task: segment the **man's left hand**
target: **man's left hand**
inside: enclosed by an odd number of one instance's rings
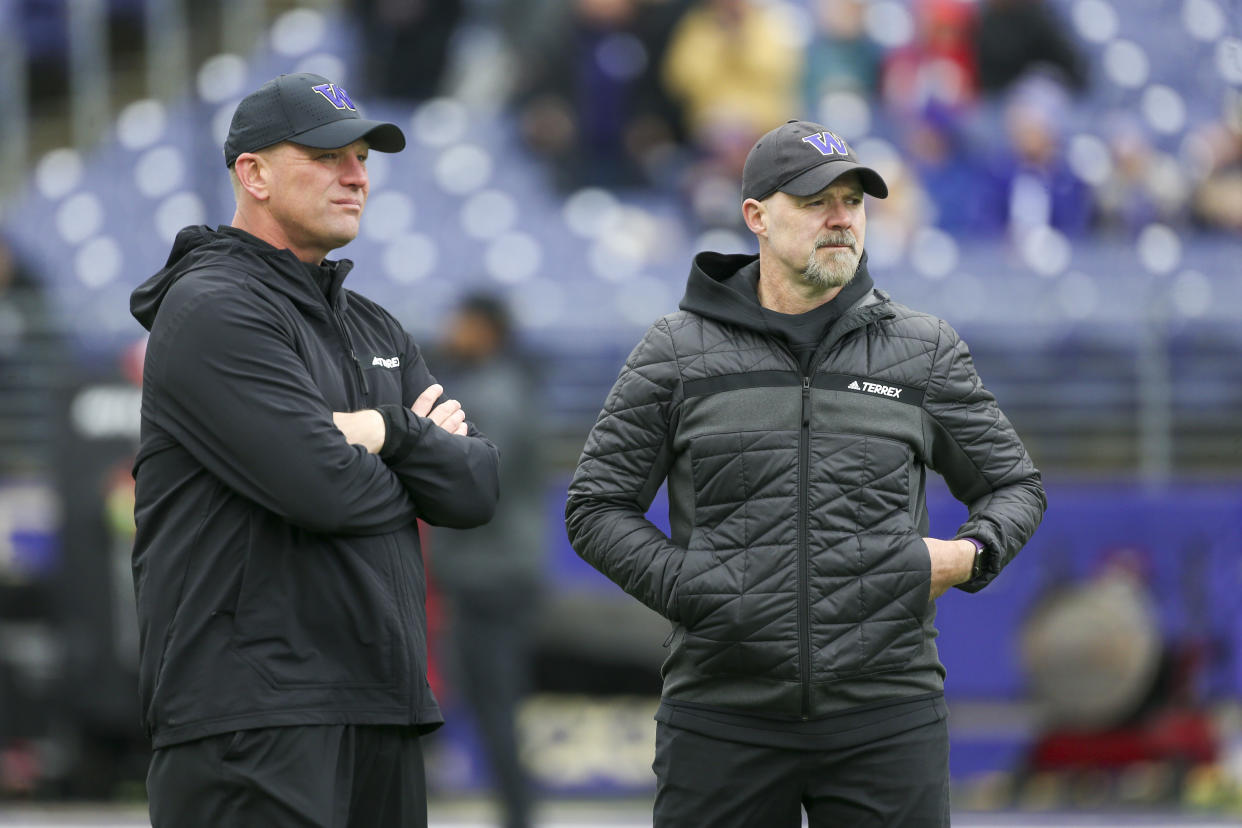
[[[465,421],[466,414],[457,400],[451,400],[435,405],[443,391],[443,387],[437,383],[430,386],[422,392],[410,408],[418,416],[431,419],[435,424],[451,434],[458,436],[468,436],[468,427]]]
[[[949,588],[969,580],[973,568],[976,551],[976,546],[967,539],[951,540],[943,540],[932,538],[922,538],[928,548],[931,564],[931,586],[930,597],[933,601],[944,594]]]

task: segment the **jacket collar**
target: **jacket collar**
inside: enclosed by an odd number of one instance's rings
[[[726,282],[740,270],[756,262],[759,256],[752,254],[723,254],[712,252],[704,252],[697,255],[693,261],[685,293],[679,305],[680,309],[763,333],[768,331],[758,299],[753,293],[735,290]],[[854,303],[835,327],[842,329],[855,312],[872,306],[885,305],[890,301],[884,292],[873,289]],[[865,250],[859,262],[859,274],[868,274]]]
[[[184,227],[178,234],[164,267],[136,289],[131,296],[130,307],[135,318],[149,330],[169,289],[187,273],[199,267],[218,265],[229,270],[242,272],[273,290],[286,296],[305,313],[326,319],[331,311],[345,312],[349,292],[343,289],[343,283],[354,264],[349,260],[329,261],[315,267],[302,262],[288,249],[280,249],[238,228],[222,225],[214,229],[204,225]]]

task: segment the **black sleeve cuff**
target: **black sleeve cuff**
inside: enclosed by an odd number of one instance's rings
[[[983,547],[977,558],[981,570],[969,580],[956,586],[964,591],[972,593],[979,591],[998,575],[1001,568],[996,546],[992,534],[982,522],[970,522],[960,528],[954,540],[968,539]]]
[[[387,463],[397,462],[409,453],[414,441],[409,439],[410,435],[408,425],[402,406],[394,404],[379,405],[376,410],[381,414],[385,424],[385,439],[378,455]]]

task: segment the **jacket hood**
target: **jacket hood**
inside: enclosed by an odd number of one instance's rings
[[[702,252],[694,257],[684,296],[679,305],[681,309],[716,320],[763,332],[768,330],[759,301],[753,291],[741,291],[726,282],[741,269],[758,261],[758,254],[724,254],[712,252]],[[867,273],[867,255],[864,249],[855,278]]]
[[[130,312],[147,330],[151,329],[162,302],[174,284],[192,270],[213,265],[257,279],[273,289],[285,294],[306,311],[325,317],[328,311],[323,292],[316,280],[314,267],[299,261],[290,250],[277,248],[245,231],[226,225],[212,229],[204,224],[184,227],[177,235],[165,265],[130,294]],[[330,282],[328,295],[337,309],[343,309],[347,294],[340,287],[353,265],[349,259],[326,261],[318,268]]]

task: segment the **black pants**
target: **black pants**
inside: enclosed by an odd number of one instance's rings
[[[239,731],[155,750],[147,780],[152,828],[403,828],[427,828],[426,785],[419,737],[412,729],[393,727],[330,725],[268,728]]]
[[[947,723],[943,720],[873,742],[833,751],[806,751],[759,746],[715,739],[662,723],[658,723],[654,769],[658,778],[654,813],[654,828],[798,828],[804,808],[811,828],[939,828],[950,825]]]
[[[502,804],[504,828],[530,828],[533,802],[532,785],[521,762],[515,722],[518,704],[529,689],[535,621],[534,587],[511,585],[504,590],[456,589],[449,592],[451,615],[449,643],[451,674],[474,719],[484,749],[495,790]]]

